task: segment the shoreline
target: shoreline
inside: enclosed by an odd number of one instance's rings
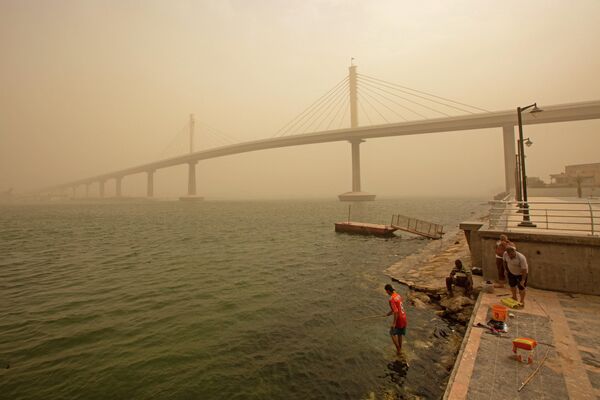
[[[465,297],[462,289],[456,290],[453,297],[449,297],[446,293],[445,279],[454,265],[454,259],[460,259],[466,267],[472,268],[470,252],[466,238],[463,231],[457,228],[450,231],[440,240],[429,243],[423,248],[388,267],[384,272],[390,279],[403,285],[410,289],[406,300],[416,308],[422,309],[427,308],[433,310],[438,317],[457,325],[456,334],[461,336],[459,341],[449,339],[444,349],[440,351],[441,356],[439,361],[448,371],[447,379],[443,390],[447,390],[462,348],[464,348],[469,332],[469,322],[473,317],[473,312],[479,299],[483,280],[481,276],[473,275],[473,292],[470,297]],[[472,219],[484,221],[488,218],[487,204],[473,211]]]

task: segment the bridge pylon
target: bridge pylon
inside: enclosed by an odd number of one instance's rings
[[[180,197],[180,201],[200,201],[204,199],[203,197],[196,194],[196,167],[197,161],[192,161],[188,163],[188,195]],[[190,154],[194,153],[194,131],[195,123],[194,114],[190,114],[189,130],[190,144]]]
[[[376,195],[361,191],[360,162],[360,143],[365,141],[361,139],[350,140],[351,145],[352,163],[352,191],[338,195],[339,201],[371,201],[375,200]],[[358,117],[358,97],[357,74],[355,65],[351,65],[349,68],[349,81],[350,115],[351,128],[358,128],[359,124]]]

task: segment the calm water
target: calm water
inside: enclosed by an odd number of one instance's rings
[[[333,233],[333,221],[347,219],[347,205],[333,201],[208,202],[193,204],[172,201],[0,206],[0,398],[15,399],[126,399],[314,399],[361,398],[417,394],[429,398],[440,398],[448,373],[439,362],[444,344],[457,334],[431,311],[407,307],[410,323],[405,347],[410,366],[396,360],[384,319],[359,321],[353,319],[387,312],[387,300],[381,286],[390,281],[381,272],[397,260],[420,249],[427,241],[407,238],[381,239]],[[386,223],[395,211],[454,226],[480,204],[480,200],[450,199],[380,200],[353,210],[354,219]]]

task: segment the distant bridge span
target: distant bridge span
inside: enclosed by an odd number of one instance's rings
[[[111,179],[116,180],[116,195],[121,196],[121,180],[125,176],[141,173],[148,173],[148,196],[153,197],[153,175],[155,170],[183,164],[189,164],[188,195],[193,197],[196,193],[195,165],[198,161],[255,151],[285,147],[341,141],[348,141],[352,143],[353,179],[353,191],[346,194],[357,194],[356,200],[360,200],[360,170],[359,145],[361,141],[374,138],[471,130],[475,129],[502,128],[504,137],[505,177],[507,191],[514,189],[515,149],[514,127],[517,123],[517,114],[515,110],[502,111],[387,124],[325,131],[252,141],[200,151],[144,164],[46,188],[41,192],[49,192],[71,188],[75,190],[79,185],[100,184],[100,195],[104,196],[104,182]],[[523,113],[523,124],[527,125],[596,119],[600,119],[600,100],[592,101],[543,106],[543,112],[533,115]]]

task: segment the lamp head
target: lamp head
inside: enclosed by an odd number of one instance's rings
[[[537,103],[534,103],[532,110],[530,112],[531,114],[538,113],[543,111],[543,109],[539,108],[538,109]]]
[[[534,143],[528,138],[524,140],[524,144],[528,147],[529,147]]]

